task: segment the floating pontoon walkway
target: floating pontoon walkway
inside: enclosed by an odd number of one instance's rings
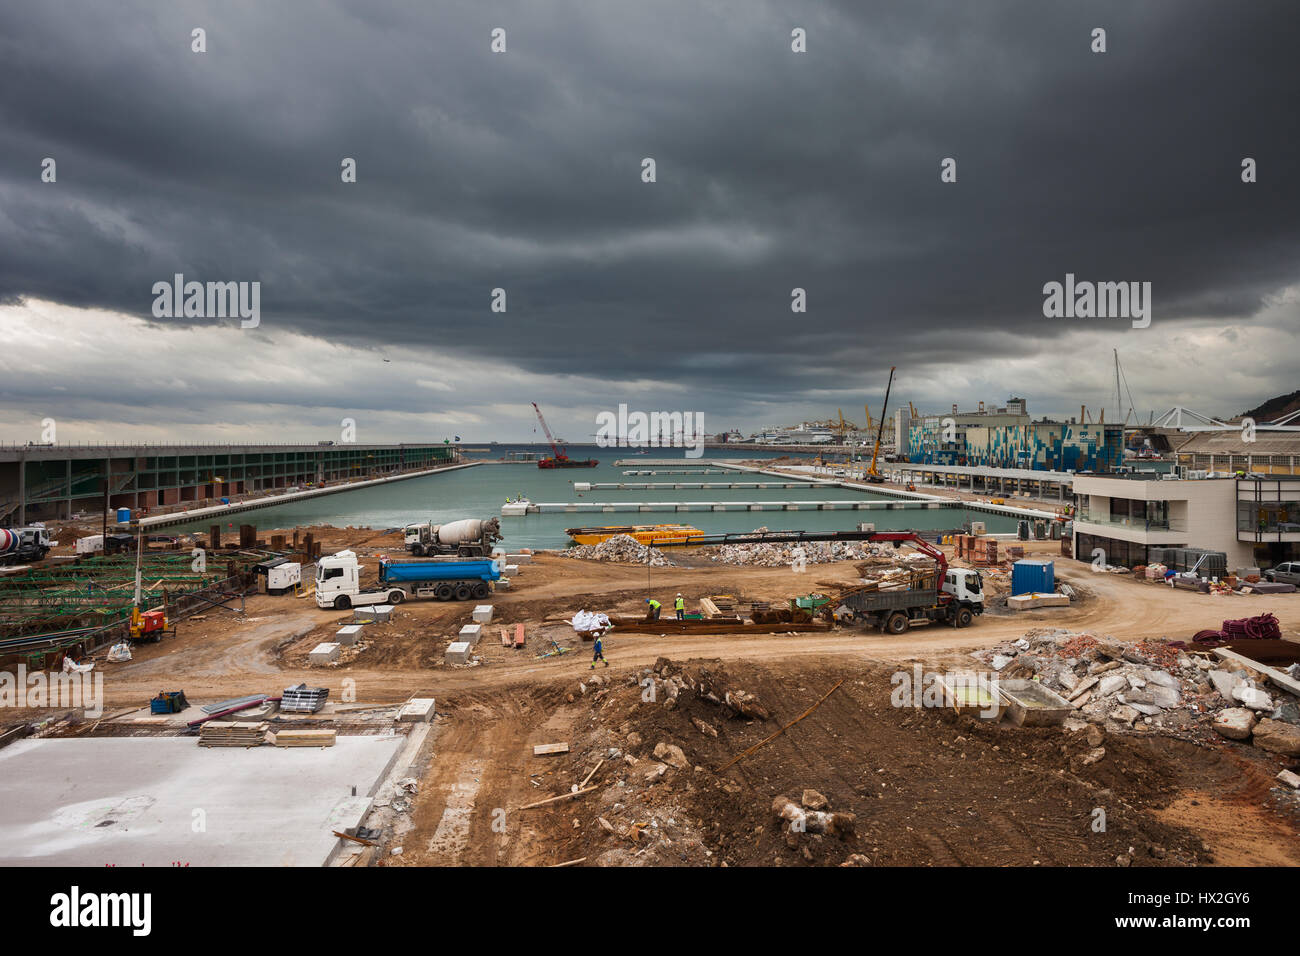
[[[935,510],[950,509],[954,505],[945,501],[879,501],[863,499],[847,500],[767,501],[678,501],[656,502],[543,502],[527,503],[526,514],[565,513],[664,512],[681,512],[700,511],[721,512],[792,511]]]
[[[797,489],[821,486],[822,482],[793,480],[776,482],[760,481],[700,482],[574,482],[574,491],[611,490],[700,490],[733,489]]]

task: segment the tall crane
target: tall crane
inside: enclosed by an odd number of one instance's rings
[[[570,459],[567,454],[567,449],[559,446],[548,427],[537,403],[531,402],[537,417],[552,451],[552,457],[538,460],[538,467],[544,469],[590,467],[594,467],[599,463],[594,459],[590,459],[575,461]]]
[[[885,479],[879,472],[877,466],[878,457],[883,431],[884,422],[887,412],[889,396],[896,367],[891,367],[878,427],[877,436],[870,465],[865,474],[867,480],[874,483],[883,483]]]
[[[566,450],[559,447],[547,425],[539,407],[536,402],[531,402],[532,406],[552,451],[554,458],[558,461],[567,460]]]

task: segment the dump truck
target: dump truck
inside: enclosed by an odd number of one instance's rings
[[[406,549],[417,556],[454,554],[463,557],[479,557],[491,554],[493,544],[501,539],[499,519],[494,517],[487,519],[464,519],[445,524],[435,524],[431,522],[408,524],[404,530],[404,540]]]
[[[40,527],[26,527],[13,529],[0,529],[0,565],[10,565],[44,559],[51,547],[48,528]]]
[[[915,547],[936,562],[933,569],[918,569],[905,588],[884,591],[875,585],[853,589],[841,595],[837,604],[847,607],[857,619],[873,623],[883,631],[895,635],[904,633],[915,624],[944,622],[956,627],[967,627],[984,611],[982,580],[978,570],[967,568],[949,568],[944,553],[913,532],[877,532],[868,539],[873,542],[892,542],[896,548],[905,543]]]
[[[501,578],[501,564],[493,559],[458,560],[442,558],[396,561],[380,560],[377,587],[362,589],[360,579],[363,568],[353,551],[343,551],[317,560],[315,599],[318,607],[339,610],[381,604],[397,604],[409,598],[433,598],[439,600],[465,600],[486,598],[491,593],[491,583]]]

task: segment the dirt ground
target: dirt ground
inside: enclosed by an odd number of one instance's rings
[[[820,865],[868,861],[873,865],[1113,865],[1123,855],[1135,865],[1300,863],[1297,820],[1269,801],[1277,760],[1227,740],[1209,746],[1141,733],[1108,735],[1103,759],[1083,766],[1079,756],[1091,748],[1077,732],[991,728],[935,710],[901,710],[889,705],[889,674],[916,661],[934,670],[971,665],[969,653],[1048,625],[1128,640],[1186,638],[1227,618],[1273,611],[1290,639],[1300,638],[1300,595],[1218,598],[1091,572],[1086,564],[1058,559],[1057,576],[1081,592],[1073,607],[985,615],[967,630],[933,624],[896,637],[854,627],[807,635],[607,636],[604,649],[612,665],[592,677],[589,649],[563,620],[581,609],[640,614],[646,596],[699,598],[716,592],[776,602],[858,578],[852,561],[806,569],[716,566],[652,568],[587,562],[540,553],[506,591],[492,596],[495,615],[477,648],[478,666],[450,668],[442,659],[446,646],[470,619],[474,602],[407,601],[334,666],[311,667],[305,655],[351,617],[316,608],[310,598],[251,596],[242,615],[216,609],[181,623],[176,638],[137,648],[131,663],[98,665],[105,673],[105,713],[140,706],[161,689],[180,689],[200,703],[307,683],[339,690],[349,677],[361,703],[395,703],[417,696],[435,696],[438,715],[399,856],[386,843],[384,864],[554,864],[582,859],[585,865]],[[692,698],[671,709],[643,701],[641,682],[660,657],[712,669],[762,700],[772,715],[767,721],[729,717],[711,702]],[[824,794],[832,811],[857,817],[851,840],[808,833],[791,842],[771,808],[782,793],[798,802],[805,788]],[[366,559],[401,548],[396,536],[353,529],[313,529],[329,550],[350,545]],[[808,717],[724,772],[718,768],[807,710],[839,680],[844,683]],[[682,747],[688,763],[647,782],[660,741]],[[565,793],[603,760],[584,795],[533,810],[523,805]],[[527,630],[526,650],[503,649],[497,635],[521,622]],[[568,754],[535,758],[534,744],[568,742]],[[1105,832],[1092,829],[1098,807],[1106,813]],[[1027,550],[1059,556],[1054,541]],[[541,658],[558,644],[567,653]]]

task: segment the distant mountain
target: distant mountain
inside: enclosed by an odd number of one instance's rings
[[[1245,417],[1250,417],[1259,422],[1270,421],[1287,414],[1300,408],[1300,389],[1289,394],[1271,398],[1256,408],[1244,413]]]

